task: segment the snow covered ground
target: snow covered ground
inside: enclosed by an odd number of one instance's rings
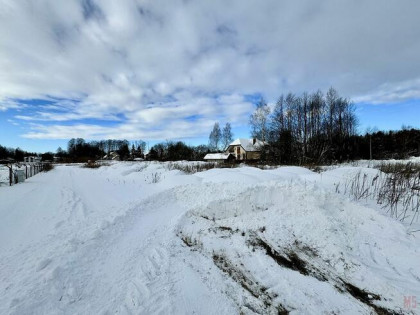
[[[9,185],[9,170],[6,166],[2,165],[0,165],[0,187],[2,186]]]
[[[300,167],[283,167],[269,170],[247,167],[228,169],[215,169],[190,175],[169,168],[167,164],[142,162],[121,163],[90,170],[79,166],[59,166],[48,173],[39,174],[18,185],[0,188],[0,314],[273,314],[289,312],[293,314],[330,314],[417,313],[420,307],[416,303],[420,298],[420,232],[389,217],[374,203],[354,202],[345,195],[336,193],[335,187],[358,171],[374,172],[364,166],[336,168],[319,174]]]

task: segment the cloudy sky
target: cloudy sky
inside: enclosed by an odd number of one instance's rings
[[[135,0],[61,0],[0,0],[0,144],[35,151],[54,150],[60,145],[65,146],[69,138],[101,139],[107,138],[143,139],[151,142],[169,139],[181,139],[191,144],[206,143],[214,121],[231,122],[236,136],[249,136],[247,123],[256,99],[262,96],[272,103],[281,93],[325,90],[334,85],[341,95],[352,99],[357,105],[361,133],[368,127],[383,129],[398,129],[403,124],[420,128],[420,0],[281,1],[227,0],[196,1],[192,0],[151,1]]]

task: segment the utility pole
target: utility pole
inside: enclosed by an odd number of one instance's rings
[[[372,160],[372,140],[371,135],[369,135],[370,143],[370,160]]]

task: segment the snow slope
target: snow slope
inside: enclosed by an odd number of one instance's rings
[[[96,169],[85,169],[78,166],[60,166],[48,173],[35,175],[24,183],[0,189],[0,314],[243,314],[288,312],[299,314],[338,313],[347,314],[380,312],[415,313],[417,309],[404,304],[404,296],[420,296],[420,255],[418,233],[407,233],[407,227],[383,215],[373,207],[355,203],[334,191],[334,184],[356,170],[351,167],[319,174],[298,167],[284,167],[272,170],[244,167],[233,169],[214,169],[192,175],[169,169],[166,164],[140,162],[136,163],[116,163]]]

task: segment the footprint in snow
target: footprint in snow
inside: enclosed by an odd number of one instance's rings
[[[46,268],[52,261],[52,260],[48,258],[46,259],[45,259],[39,262],[37,267],[36,270],[38,272]]]

